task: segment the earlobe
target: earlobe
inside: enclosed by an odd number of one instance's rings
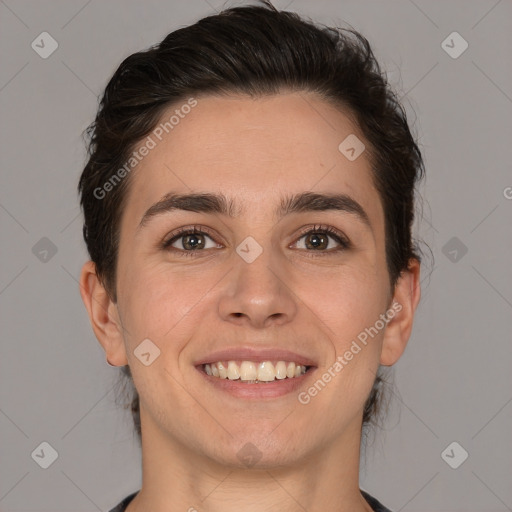
[[[386,327],[381,353],[380,364],[386,366],[390,366],[396,363],[403,353],[411,334],[413,325],[414,315],[421,296],[420,281],[420,264],[418,260],[414,258],[410,260],[408,269],[402,273],[395,287],[392,304],[396,314],[389,321]]]
[[[128,364],[125,351],[123,336],[116,305],[112,300],[97,275],[95,265],[92,261],[88,261],[83,265],[80,278],[80,293],[85,306],[87,310],[94,333],[105,351],[106,357],[112,365],[121,366]]]

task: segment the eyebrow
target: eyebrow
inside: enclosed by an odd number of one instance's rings
[[[170,192],[146,211],[140,221],[138,229],[142,228],[154,217],[176,210],[190,211],[200,213],[219,214],[234,218],[243,214],[246,210],[222,193],[201,193],[181,194]],[[354,199],[346,194],[329,194],[309,192],[304,192],[283,197],[273,214],[277,221],[288,214],[317,211],[337,211],[351,214],[373,231],[368,215],[361,205]]]

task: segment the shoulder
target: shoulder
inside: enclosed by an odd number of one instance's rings
[[[136,491],[125,498],[115,507],[108,512],[124,512],[126,509],[128,505],[134,498],[138,493],[140,491]]]
[[[391,512],[390,510],[383,505],[375,498],[366,492],[361,489],[360,490],[361,493],[368,503],[372,508],[374,512]]]

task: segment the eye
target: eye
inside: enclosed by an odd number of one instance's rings
[[[325,252],[329,253],[336,252],[350,248],[350,243],[346,237],[337,230],[329,226],[315,225],[312,229],[310,228],[304,233],[300,237],[296,244],[297,248],[312,252]],[[305,240],[301,245],[300,240],[303,239]],[[330,240],[334,240],[334,247]],[[339,246],[336,248],[336,243]]]
[[[292,245],[301,250],[305,250],[311,256],[320,256],[339,252],[347,249],[351,247],[349,240],[340,232],[331,226],[315,225],[313,228],[309,227],[302,233],[297,241]],[[179,256],[188,256],[192,257],[203,250],[223,247],[214,240],[213,235],[210,235],[207,228],[203,226],[194,226],[192,227],[186,227],[170,234],[170,237],[162,243],[162,249],[170,251]],[[209,239],[210,245],[207,244]]]
[[[205,229],[195,226],[192,228],[184,228],[174,233],[172,233],[170,238],[163,242],[162,248],[168,250],[172,250],[180,255],[191,256],[190,252],[197,252],[206,249],[214,248],[219,246],[208,233],[203,230]],[[208,245],[208,238],[210,241],[210,245]]]

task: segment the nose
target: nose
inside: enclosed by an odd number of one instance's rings
[[[282,325],[291,321],[297,313],[297,301],[283,265],[279,265],[276,259],[272,259],[270,251],[264,251],[261,255],[249,264],[237,255],[233,270],[228,275],[228,282],[219,300],[219,313],[223,320],[240,325],[250,326],[256,328],[263,328],[275,325]]]

